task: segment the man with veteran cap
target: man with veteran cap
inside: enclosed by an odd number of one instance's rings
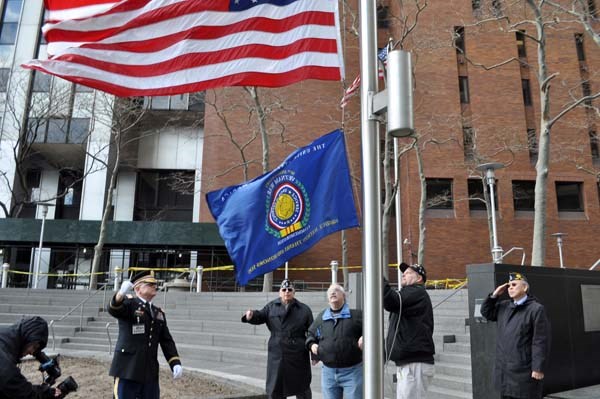
[[[135,274],[131,279],[123,282],[120,289],[109,302],[108,312],[118,320],[119,334],[109,374],[115,377],[114,395],[115,399],[156,399],[160,398],[159,377],[159,365],[157,357],[159,344],[173,374],[173,378],[178,379],[182,374],[182,367],[175,343],[168,329],[164,311],[150,303],[157,293],[157,281],[152,271],[146,270]],[[132,288],[137,296],[127,295]]]
[[[241,318],[241,322],[257,325],[266,323],[271,334],[268,344],[268,355],[266,391],[271,399],[285,398],[294,395],[300,399],[311,399],[312,393],[310,388],[311,378],[311,370],[309,353],[304,345],[307,330],[313,321],[312,311],[307,305],[295,299],[295,289],[290,280],[286,279],[281,282],[278,298],[268,303],[260,310],[254,310],[248,309]]]
[[[511,272],[508,276],[508,282],[502,284],[495,289],[482,304],[481,313],[488,321],[497,321],[496,356],[494,371],[494,384],[501,394],[502,398],[516,398],[541,399],[543,394],[543,385],[544,373],[548,359],[550,344],[550,325],[544,308],[530,292],[530,286],[524,274],[519,272]],[[510,299],[500,300],[499,298],[507,289]]]
[[[386,360],[393,360],[397,367],[397,399],[424,399],[429,385],[434,375],[434,362],[435,346],[433,340],[433,331],[434,325],[432,304],[425,287],[427,276],[424,266],[420,264],[409,265],[403,262],[399,265],[402,274],[399,291],[393,290],[385,278],[383,286],[383,301],[385,310],[390,311],[388,332],[386,342]]]

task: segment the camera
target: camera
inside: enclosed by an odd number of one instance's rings
[[[42,351],[38,351],[33,356],[40,362],[39,370],[44,375],[45,373],[44,384],[52,386],[61,375],[61,370],[59,364],[59,355],[58,354],[52,358],[48,356]],[[73,377],[69,376],[56,387],[62,392],[59,398],[63,398],[70,393],[77,390],[78,385]]]

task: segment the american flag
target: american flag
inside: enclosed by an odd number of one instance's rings
[[[359,74],[352,83],[346,90],[340,102],[340,107],[343,108],[347,105],[349,101],[359,89],[361,80]],[[386,46],[378,51],[378,54],[377,54],[379,62],[378,71],[378,78],[383,79],[385,75],[384,69],[387,65],[388,46]]]
[[[48,59],[28,61],[23,67],[37,70],[120,96],[147,96],[180,94],[227,86],[244,86],[281,87],[307,79],[339,80],[343,77],[341,52],[338,43],[337,0],[45,0],[48,18],[42,30],[48,43]]]

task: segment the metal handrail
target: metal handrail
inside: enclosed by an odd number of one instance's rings
[[[600,263],[600,259],[598,259],[592,266],[589,270],[590,270],[590,271],[595,269]]]
[[[436,308],[452,297],[459,292],[458,290],[463,288],[468,282],[468,281],[469,280],[465,281],[458,286],[454,288],[452,292],[444,298],[434,306],[431,308],[435,309]]]
[[[106,329],[108,340],[108,353],[111,354],[112,352],[112,341],[110,336],[109,327],[110,327],[112,323],[110,322],[109,321],[106,325]]]
[[[500,260],[501,260],[510,253],[514,250],[518,250],[522,251],[522,258],[521,265],[524,265],[526,257],[526,254],[524,248],[520,247],[512,247],[509,251],[505,252],[500,258]]]
[[[83,328],[83,315],[84,307],[85,303],[95,296],[99,291],[104,291],[104,298],[103,303],[107,302],[106,301],[106,288],[109,284],[103,284],[103,286],[95,291],[77,305],[62,316],[56,320],[50,320],[49,327],[51,331],[53,344],[53,350],[55,350],[56,342],[55,337],[54,324],[63,320],[74,312],[77,308],[81,307],[80,318],[80,330],[84,329]]]

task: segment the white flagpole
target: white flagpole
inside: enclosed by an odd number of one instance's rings
[[[288,279],[288,261],[286,261],[285,264],[285,279]]]
[[[382,272],[380,202],[379,132],[377,119],[373,113],[372,100],[377,91],[377,79],[376,4],[375,0],[360,0],[361,112],[362,173],[363,181],[362,193],[363,203],[363,234],[362,238],[364,275],[364,295],[363,330],[364,350],[363,354],[364,368],[364,397],[371,399],[383,399],[383,331]]]

